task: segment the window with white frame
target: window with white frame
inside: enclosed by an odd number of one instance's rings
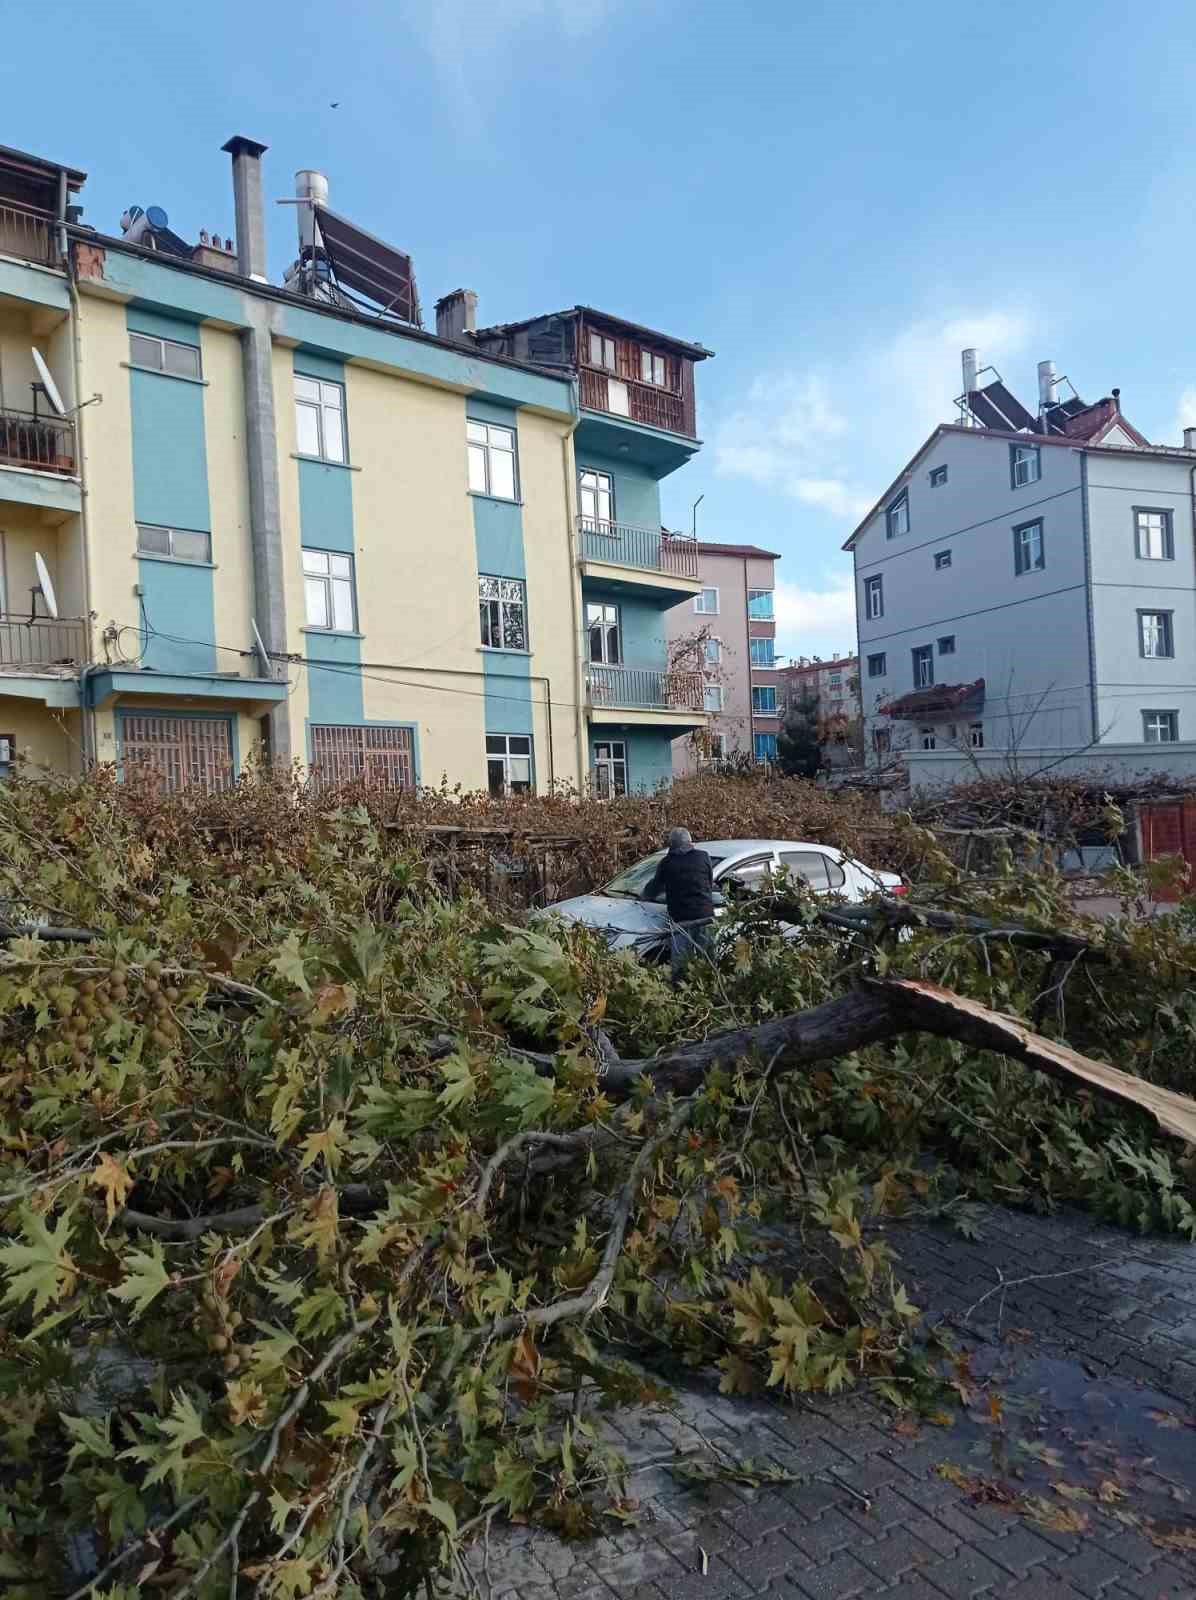
[[[643,382],[660,387],[667,386],[667,363],[665,357],[644,349],[641,353],[641,377]]]
[[[705,684],[704,689],[704,710],[709,713],[721,713],[723,709],[723,686],[718,684]]]
[[[1174,657],[1174,647],[1171,611],[1140,610],[1138,614],[1140,655],[1147,659],[1158,659]]]
[[[607,800],[627,794],[628,776],[626,741],[600,741],[593,744],[593,776],[594,792],[597,798]]]
[[[693,603],[695,613],[703,615],[717,615],[719,611],[719,588],[703,588],[695,598]]]
[[[748,616],[755,620],[771,621],[774,617],[774,591],[770,589],[748,589],[747,594],[747,606]]]
[[[940,636],[937,641],[938,653],[941,655],[954,654],[956,647],[955,635],[949,635],[947,636]]]
[[[907,491],[902,491],[886,508],[886,537],[891,539],[907,534],[910,529],[909,500]]]
[[[704,745],[707,759],[717,761],[725,760],[726,754],[726,735],[722,733],[706,733],[704,740]]]
[[[867,578],[864,585],[865,595],[865,615],[867,620],[878,620],[884,616],[883,575],[875,575]]]
[[[934,558],[934,566],[935,570],[944,570],[950,568],[952,564],[952,554],[950,549],[936,552]]]
[[[1010,457],[1011,487],[1017,488],[1039,481],[1041,474],[1041,451],[1037,445],[1010,445]]]
[[[934,658],[933,647],[928,644],[912,648],[913,683],[916,689],[928,687],[934,685]]]
[[[775,667],[775,641],[770,638],[752,637],[749,642],[751,665],[758,668],[767,669]]]
[[[1178,742],[1178,711],[1171,709],[1167,710],[1146,710],[1142,711],[1144,743]]]
[[[842,686],[842,676],[841,671],[830,673],[828,682],[830,690],[841,690]]]
[[[198,345],[144,334],[131,332],[129,338],[129,365],[142,369],[198,379],[202,377],[201,351]]]
[[[1136,556],[1142,560],[1174,560],[1173,524],[1172,513],[1169,509],[1156,509],[1135,507],[1134,511]]]
[[[886,728],[878,728],[873,730],[872,740],[874,749],[878,757],[886,755],[891,751],[891,731]]]
[[[772,716],[776,714],[777,709],[776,688],[772,686],[753,686],[752,691],[752,710],[754,715]]]
[[[931,488],[936,488],[945,485],[948,481],[948,469],[947,465],[941,465],[931,469],[929,473],[929,480]]]
[[[302,552],[304,580],[306,625],[310,628],[339,632],[356,632],[356,615],[353,559],[351,555],[305,547]]]
[[[936,747],[936,736],[934,728],[924,727],[919,730],[919,735],[922,749],[926,751],[933,751]]]
[[[486,734],[487,785],[490,795],[495,798],[531,793],[533,785],[532,740],[527,735]]]
[[[481,643],[484,648],[524,651],[528,649],[528,635],[526,613],[526,590],[524,581],[479,574],[479,604]]]
[[[984,727],[982,722],[974,722],[969,725],[969,743],[971,748],[978,749],[984,747]]]
[[[754,757],[757,761],[768,762],[775,761],[778,753],[778,734],[771,732],[755,732],[753,736],[753,751]]]
[[[717,666],[722,663],[722,640],[711,637],[704,640],[704,653],[706,665]]]
[[[1037,520],[1013,528],[1015,575],[1023,575],[1045,569],[1045,556],[1042,520]]]
[[[614,339],[591,331],[589,335],[589,365],[612,372],[616,371],[616,347]]]
[[[607,665],[619,665],[622,661],[620,617],[618,606],[610,602],[591,602],[586,603],[586,620],[589,642],[589,658],[592,663]]]
[[[195,563],[211,563],[211,533],[203,531],[137,524],[138,554]]]
[[[470,492],[490,497],[512,501],[517,499],[516,436],[513,429],[471,420],[467,420],[468,475]]]
[[[296,374],[294,380],[296,431],[296,446],[298,454],[340,464],[347,462],[345,422],[345,389],[341,383]]]
[[[582,469],[579,475],[579,510],[582,521],[583,531],[607,531],[614,520],[614,488],[612,475],[591,469]]]

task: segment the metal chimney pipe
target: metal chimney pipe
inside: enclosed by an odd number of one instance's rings
[[[295,173],[295,196],[304,203],[296,206],[300,255],[306,249],[315,248],[315,224],[314,209],[316,205],[328,207],[329,187],[327,176],[315,169],[301,169]]]
[[[1191,427],[1183,429],[1183,434],[1184,448],[1190,450],[1196,450],[1196,428]]]
[[[1045,409],[1058,403],[1058,387],[1056,370],[1054,361],[1039,361],[1037,366],[1040,408]]]
[[[238,267],[241,275],[267,282],[267,265],[261,175],[261,157],[268,147],[242,136],[234,136],[221,147],[232,157]]]
[[[973,348],[963,349],[961,356],[962,365],[963,387],[965,395],[977,390],[979,363],[977,350]]]

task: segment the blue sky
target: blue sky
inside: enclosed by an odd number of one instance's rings
[[[855,642],[848,562],[839,548],[860,509],[880,493],[936,421],[949,420],[961,346],[972,343],[1028,399],[1037,360],[1051,356],[1089,400],[1119,384],[1126,413],[1151,439],[1177,443],[1183,420],[1196,423],[1196,156],[1189,133],[1196,77],[1196,9],[1186,0],[1017,8],[923,3],[682,3],[678,0],[351,0],[339,8],[306,0],[207,0],[198,7],[120,0],[115,7],[70,7],[68,35],[47,71],[46,15],[26,6],[5,17],[6,74],[1,140],[87,169],[86,219],[111,232],[127,203],[162,204],[182,234],[233,227],[225,138],[238,131],[267,143],[267,196],[289,195],[297,166],[327,171],[334,206],[413,254],[424,307],[458,284],[477,289],[485,323],[586,302],[703,343],[718,352],[697,374],[702,455],[664,485],[666,521],[684,527],[700,494],[699,531],[708,538],[755,541],[780,551],[780,649],[826,653]],[[271,275],[278,278],[293,254],[293,209],[271,207]]]

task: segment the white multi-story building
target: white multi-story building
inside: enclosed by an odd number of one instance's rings
[[[953,776],[963,766],[1007,760],[1011,749],[1041,765],[1070,753],[1135,767],[1193,767],[1196,753],[1196,430],[1186,430],[1182,449],[1150,444],[1120,413],[1119,391],[1093,405],[1059,397],[1052,363],[1041,363],[1038,415],[1025,411],[999,380],[980,388],[974,352],[964,352],[963,422],[938,426],[846,542],[854,560],[866,750],[873,763],[903,749],[915,783]]]

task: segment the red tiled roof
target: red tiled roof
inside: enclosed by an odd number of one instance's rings
[[[734,544],[700,540],[698,544],[699,553],[706,551],[716,554],[747,558],[781,559],[780,553],[769,551],[751,544]]]
[[[787,675],[813,675],[827,669],[840,669],[858,664],[858,656],[852,655],[825,660],[812,661],[804,663],[796,662],[780,670]]]
[[[981,678],[971,683],[956,685],[936,685],[913,691],[890,702],[880,708],[881,713],[892,717],[905,718],[957,709],[972,701],[983,700],[985,692],[985,680]]]

